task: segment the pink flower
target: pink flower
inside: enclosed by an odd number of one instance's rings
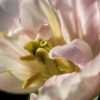
[[[32,100],[35,100],[81,100],[90,100],[97,95],[100,91],[100,85],[99,87],[100,81],[100,61],[99,63],[100,57],[100,29],[99,31],[100,25],[100,10],[99,5],[100,7],[100,1],[98,0],[52,0],[55,7],[57,11],[58,16],[59,16],[61,28],[64,39],[67,43],[66,45],[62,46],[58,46],[53,48],[49,54],[49,56],[53,59],[54,59],[59,56],[61,56],[79,65],[79,66],[84,69],[79,73],[66,74],[57,76],[55,76],[49,79],[40,90],[40,92],[39,96]]]

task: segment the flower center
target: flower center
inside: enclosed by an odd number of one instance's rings
[[[19,58],[22,60],[30,61],[31,60],[36,60],[43,65],[44,65],[45,69],[45,73],[38,73],[35,75],[31,77],[24,82],[24,86],[22,87],[26,88],[30,86],[30,85],[36,81],[41,80],[42,80],[43,83],[45,79],[46,80],[50,77],[54,75],[62,74],[65,73],[69,73],[77,71],[79,71],[78,67],[74,64],[72,62],[68,61],[65,59],[61,57],[59,57],[55,59],[50,59],[48,55],[49,51],[56,45],[53,42],[49,41],[45,41],[41,39],[37,39],[37,40],[30,41],[26,43],[24,47],[30,54],[30,55],[23,57]]]

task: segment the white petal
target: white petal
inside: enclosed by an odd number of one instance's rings
[[[24,90],[22,87],[23,82],[20,80],[19,80],[16,78],[12,76],[8,73],[3,73],[1,74],[0,72],[0,90],[5,91],[3,92],[17,93],[29,93],[35,91],[32,89]]]

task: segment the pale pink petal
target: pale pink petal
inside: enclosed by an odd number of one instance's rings
[[[73,41],[69,44],[63,46],[59,46],[55,47],[52,49],[51,50],[49,54],[50,58],[56,58],[58,55],[58,57],[61,56],[67,59],[67,60],[71,60],[73,62],[77,64],[81,64],[79,65],[85,64],[92,59],[93,56],[91,48],[87,43],[82,40],[78,39],[77,39]]]
[[[23,0],[22,5],[21,3],[20,13],[21,23],[23,27],[24,28],[28,30],[31,30],[36,33],[39,32],[40,27],[44,24],[48,24],[47,17],[46,19],[45,15],[42,10],[40,6],[40,4],[39,0]]]
[[[52,3],[53,1],[55,8],[56,6],[56,9],[60,10],[66,26],[66,28],[70,35],[71,39],[75,39],[76,37],[78,38],[82,38],[86,41],[87,41],[92,47],[98,38],[100,31],[99,26],[100,28],[100,10],[99,8],[100,4],[98,0],[52,0]]]
[[[65,24],[65,26],[67,30],[70,35],[71,40],[76,38],[77,36],[78,38],[78,25],[77,18],[76,5],[76,1],[78,0],[52,0],[54,4],[54,5],[56,8],[56,9],[60,10],[61,13]]]
[[[82,36],[86,42],[87,41],[92,47],[93,45],[96,41],[98,38],[100,32],[99,28],[100,26],[99,21],[100,23],[100,15],[99,6],[100,6],[98,2],[98,0],[87,0],[89,1],[85,0],[81,0],[79,1],[77,0],[77,5],[76,5],[77,7],[76,11],[77,9],[77,13],[79,25],[79,27],[80,25],[83,32],[82,34],[84,35]],[[80,34],[79,32],[78,34]]]
[[[100,65],[99,67],[100,63],[100,53],[97,57],[88,63],[83,71],[79,73],[75,73],[62,75],[54,77],[53,77],[46,82],[50,83],[50,85],[45,84],[41,91],[40,92],[41,94],[39,95],[42,95],[41,98],[44,96],[49,96],[50,100],[52,100],[55,98],[51,95],[50,94],[54,93],[54,94],[58,94],[57,96],[59,97],[60,95],[60,100],[85,100],[83,99],[88,100],[92,100],[100,91]],[[55,88],[57,90],[56,93],[54,91]]]
[[[8,32],[12,27],[16,25],[16,20],[14,20],[18,17],[19,13],[19,4],[20,4],[19,0],[0,0],[0,32]]]
[[[57,86],[61,85],[63,80],[71,76],[71,75],[75,75],[77,73],[70,73],[72,74],[67,74],[57,75],[52,77],[46,81],[44,85],[40,91],[41,92],[43,88],[50,87],[48,86],[59,85]]]
[[[39,31],[39,33],[37,37],[37,38],[41,38],[45,40],[46,40],[50,39],[53,35],[53,32],[50,26],[51,25],[45,24],[43,25],[42,25]]]
[[[66,42],[66,43],[70,43],[71,39],[70,35],[65,26],[62,16],[60,11],[58,11],[57,14],[60,21],[61,26],[61,30],[63,37]]]
[[[100,53],[98,56],[86,65],[84,66],[86,66],[84,70],[79,74],[81,75],[79,75],[81,79],[79,83],[75,84],[72,82],[71,83],[73,84],[73,88],[72,86],[70,87],[74,89],[72,89],[68,92],[69,94],[67,95],[65,94],[67,99],[69,100],[73,100],[75,97],[75,100],[85,100],[83,99],[88,100],[94,99],[92,98],[97,95],[99,93],[100,89],[100,66],[99,68],[100,62]],[[67,85],[69,88],[68,83],[70,83],[67,78],[63,81],[66,82],[62,85],[61,85],[63,88],[62,93],[67,93],[65,92],[68,91]],[[75,81],[76,81],[74,77],[71,78]],[[65,87],[64,85],[65,83]],[[66,86],[66,90],[65,89]]]

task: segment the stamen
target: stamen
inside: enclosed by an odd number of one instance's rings
[[[49,44],[49,41],[47,41],[40,39],[36,39],[38,40],[30,41],[29,42],[25,44],[24,48],[29,51],[32,55],[28,55],[20,58],[22,60],[30,61],[35,59],[36,60],[42,64],[45,68],[45,72],[43,73],[39,73],[41,72],[34,74],[36,75],[33,75],[26,80],[23,85],[24,90],[25,89],[31,86],[33,86],[34,88],[34,86],[38,89],[44,82],[46,80],[50,77],[54,75],[56,75],[64,73],[69,73],[77,71],[81,71],[80,70],[76,65],[69,61],[68,61],[65,59],[61,57],[57,57],[54,59],[53,60],[49,58],[48,51],[49,53],[49,50],[53,47],[51,46],[52,44],[53,43]],[[45,74],[47,76],[49,77],[42,76]]]
[[[28,87],[37,82],[39,82],[37,83],[42,85],[44,83],[43,79],[45,78],[43,77],[42,73],[36,73],[36,74],[32,76],[24,82],[23,87],[22,85],[23,89],[29,88]],[[42,81],[43,83],[41,83]]]
[[[45,59],[44,63],[47,74],[51,76],[60,74],[57,64],[51,59]]]
[[[40,44],[41,47],[43,47],[47,45],[47,41],[41,41]]]
[[[39,42],[37,41],[30,41],[26,43],[24,47],[24,49],[28,50],[30,53],[34,53],[39,46]]]
[[[79,67],[77,66],[73,63],[72,62],[65,59],[61,57],[57,58],[55,60],[58,65],[59,71],[63,72],[64,73],[69,73],[77,71],[80,71]]]
[[[35,59],[34,55],[28,55],[20,57],[21,60],[26,61],[31,61]]]
[[[48,55],[48,51],[46,49],[42,48],[38,48],[36,51],[35,56],[40,62],[44,62],[44,60],[49,58]]]

